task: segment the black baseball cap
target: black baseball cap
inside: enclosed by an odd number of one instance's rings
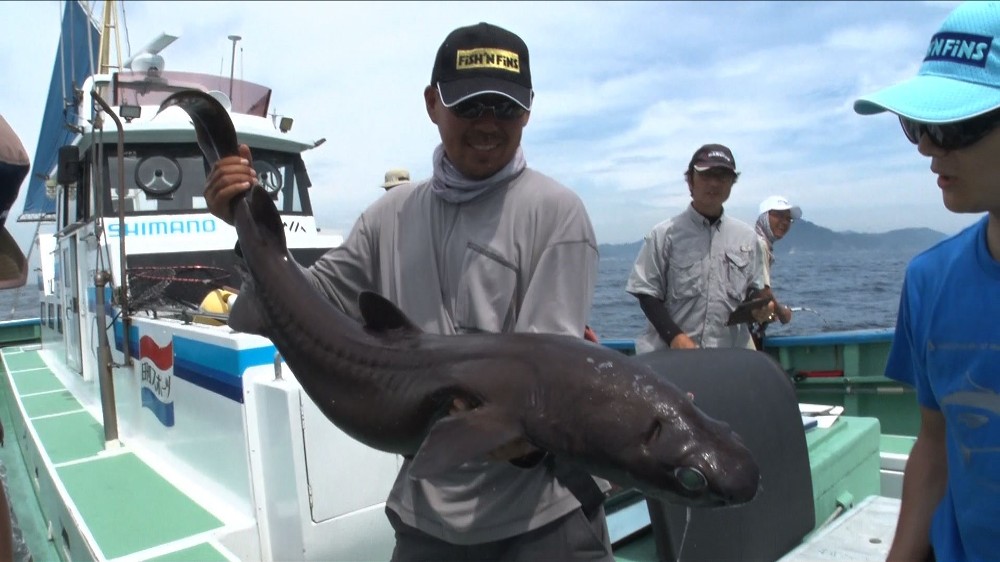
[[[506,96],[527,110],[531,109],[533,95],[527,46],[518,35],[497,26],[483,22],[475,25],[458,28],[449,34],[439,48],[432,72],[431,85],[437,88],[445,106],[450,107],[474,96],[490,93]]]
[[[736,172],[735,160],[731,151],[728,147],[720,144],[706,144],[699,148],[693,155],[689,166],[700,172],[713,168],[719,167],[728,169]]]

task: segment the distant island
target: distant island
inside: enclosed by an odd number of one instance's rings
[[[837,232],[805,220],[798,220],[787,236],[775,245],[775,252],[780,255],[794,252],[874,250],[887,249],[915,253],[927,248],[946,238],[946,234],[927,228],[910,228],[894,230],[882,233]],[[607,257],[635,256],[641,247],[642,240],[633,243],[617,244],[599,244],[600,256]]]

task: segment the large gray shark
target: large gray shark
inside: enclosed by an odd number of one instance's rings
[[[380,450],[412,457],[411,476],[427,478],[469,460],[480,459],[499,446],[520,438],[593,474],[668,502],[704,506],[740,504],[753,499],[759,485],[759,470],[750,452],[727,425],[702,413],[685,393],[635,359],[578,337],[546,334],[468,334],[444,336],[422,332],[396,306],[373,291],[359,296],[363,325],[350,317],[319,292],[288,252],[281,218],[272,200],[259,185],[234,202],[234,220],[252,291],[230,316],[230,327],[267,333],[305,391],[332,423],[360,442]],[[235,154],[236,138],[225,108],[201,92],[180,92],[165,101],[163,106],[178,105],[192,115],[200,146],[211,164],[220,156]],[[452,411],[455,399],[470,405],[468,410]]]

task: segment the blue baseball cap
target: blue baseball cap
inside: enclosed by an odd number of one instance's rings
[[[967,1],[954,9],[931,40],[917,76],[905,81],[860,98],[854,102],[854,109],[858,114],[867,115],[888,111],[916,121],[928,123],[945,123],[966,120],[991,111],[1000,107],[1000,2]]]

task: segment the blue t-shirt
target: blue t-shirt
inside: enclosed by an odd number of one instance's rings
[[[908,266],[903,287],[895,336],[886,371],[887,377],[916,386],[918,402],[928,409],[941,411],[945,418],[948,462],[948,479],[945,494],[933,516],[930,539],[937,560],[996,560],[1000,555],[1000,264],[989,254],[986,242],[987,216],[980,221],[915,257]]]

